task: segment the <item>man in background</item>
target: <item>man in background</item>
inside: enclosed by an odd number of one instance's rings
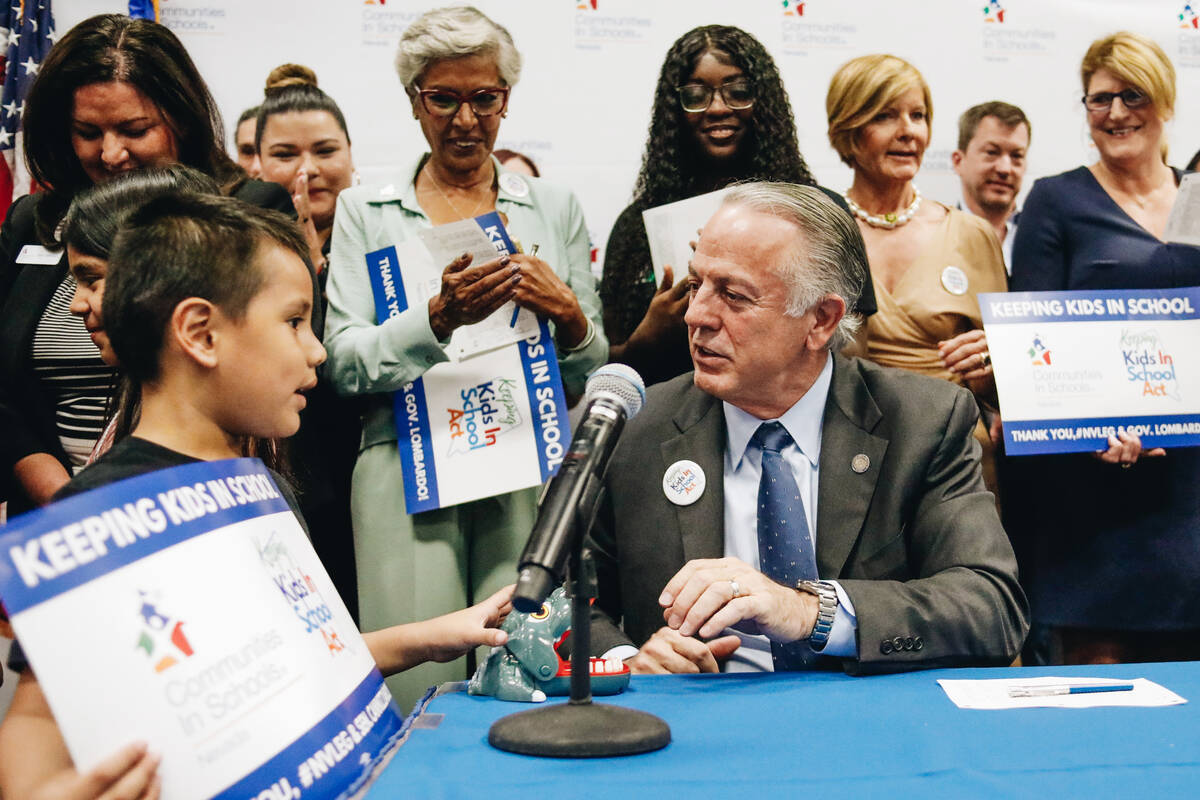
[[[1011,254],[1019,213],[1016,209],[1016,201],[1026,169],[1026,158],[1031,136],[1031,126],[1024,112],[1017,106],[1000,101],[991,101],[971,107],[960,116],[958,146],[951,157],[953,167],[962,184],[962,200],[958,207],[988,221],[994,228],[1002,246],[1006,268],[1011,275]]]

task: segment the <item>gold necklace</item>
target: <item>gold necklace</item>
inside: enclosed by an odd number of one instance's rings
[[[429,167],[429,161],[422,169],[430,179],[436,191],[457,215],[462,219],[473,218],[483,204],[484,199],[479,200],[469,214],[464,214],[452,201],[442,188]],[[495,178],[493,165],[493,175],[490,180],[494,182]],[[487,195],[490,197],[490,190]]]

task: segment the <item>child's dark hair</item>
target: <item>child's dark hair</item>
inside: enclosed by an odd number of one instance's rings
[[[264,99],[258,109],[255,136],[255,148],[261,152],[261,143],[267,120],[274,115],[292,112],[325,111],[333,117],[349,143],[350,139],[344,115],[334,100],[318,87],[317,77],[310,68],[295,64],[283,64],[272,70],[267,80]]]
[[[151,200],[169,193],[188,192],[213,195],[219,194],[219,186],[214,179],[195,169],[179,164],[142,169],[124,173],[84,191],[74,199],[67,213],[60,236],[61,243],[87,256],[107,260],[117,233],[125,219],[136,209]]]
[[[232,198],[177,194],[165,196],[134,211],[117,236],[112,249],[104,295],[105,328],[124,371],[138,385],[157,379],[166,327],[178,303],[192,296],[207,299],[228,316],[238,320],[267,279],[256,261],[263,244],[274,244],[294,252],[308,268],[315,285],[316,279],[308,259],[308,244],[296,223],[279,212],[258,208]]]

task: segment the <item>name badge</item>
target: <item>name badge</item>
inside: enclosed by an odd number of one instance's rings
[[[57,265],[62,257],[63,253],[62,249],[52,250],[40,245],[29,244],[22,247],[16,259],[17,263],[24,264],[47,265]]]

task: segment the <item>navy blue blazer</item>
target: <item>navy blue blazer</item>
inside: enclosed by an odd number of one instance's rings
[[[1200,448],[1177,448],[1162,458],[1146,458],[1127,470],[1082,454],[1008,458],[1003,500],[1006,527],[1012,537],[1035,621],[1049,625],[1129,630],[1200,630]],[[1011,291],[1162,288],[1200,285],[1200,248],[1163,242],[1136,223],[1107,194],[1088,169],[1083,167],[1036,182],[1026,202],[1014,243]]]

